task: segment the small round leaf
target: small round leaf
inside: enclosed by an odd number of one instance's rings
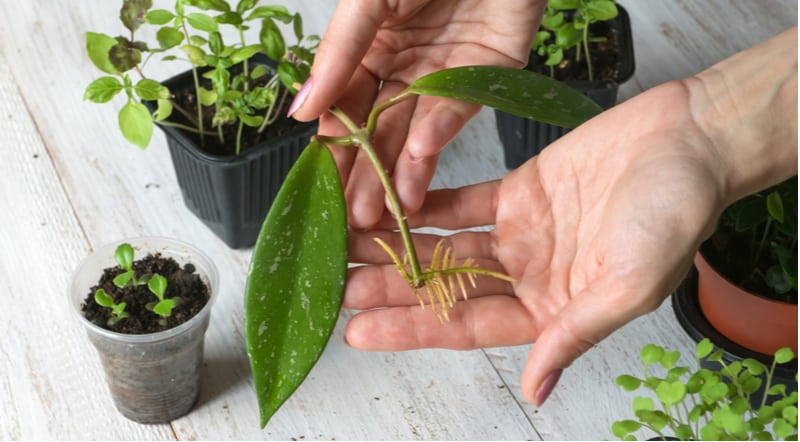
[[[123,136],[131,143],[143,149],[147,147],[152,136],[153,128],[153,120],[146,106],[142,104],[130,101],[120,111],[118,118],[118,123]]]

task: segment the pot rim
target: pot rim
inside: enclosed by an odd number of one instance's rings
[[[89,333],[95,333],[110,339],[131,344],[152,343],[164,341],[193,328],[205,318],[209,316],[212,307],[218,297],[219,287],[219,276],[217,267],[209,256],[196,247],[177,239],[158,236],[138,236],[117,240],[103,245],[93,250],[83,258],[73,273],[70,281],[67,299],[71,309]],[[90,286],[95,284],[106,266],[104,258],[110,257],[113,263],[114,251],[118,245],[125,242],[131,244],[135,250],[145,250],[149,253],[158,252],[177,260],[181,257],[189,258],[196,267],[200,276],[209,287],[210,293],[207,303],[197,314],[185,322],[175,327],[154,333],[142,334],[125,334],[103,328],[86,319],[80,310]],[[81,279],[81,275],[91,267],[97,271],[92,274],[97,276],[88,288]]]

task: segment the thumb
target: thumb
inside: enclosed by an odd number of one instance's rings
[[[664,297],[656,297],[658,302],[647,302],[650,296],[639,296],[617,289],[616,293],[594,285],[573,297],[569,302],[544,328],[530,351],[522,376],[521,383],[522,393],[526,400],[540,407],[552,391],[563,369],[599,342],[634,318],[654,310],[659,306]]]
[[[309,121],[318,117],[339,98],[369,48],[372,44],[378,29],[389,13],[387,6],[385,1],[342,0],[338,4],[323,36],[316,54],[309,79],[298,93],[288,113],[299,121]]]

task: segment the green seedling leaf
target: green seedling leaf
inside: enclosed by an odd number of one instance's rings
[[[668,370],[673,368],[680,357],[680,351],[665,351],[660,361],[659,361],[662,366]]]
[[[149,79],[140,79],[135,86],[135,91],[140,98],[144,100],[152,100],[165,99],[169,97],[169,93],[168,89],[155,80]]]
[[[616,378],[616,384],[620,386],[627,391],[633,391],[639,388],[641,384],[641,380],[630,375],[621,375]]]
[[[646,344],[640,352],[640,357],[642,361],[645,365],[649,365],[659,363],[662,359],[665,352],[663,348],[659,346],[652,344]]]
[[[216,21],[220,24],[227,24],[235,26],[240,26],[243,22],[243,17],[238,12],[229,11],[221,14],[216,17]]]
[[[618,15],[618,11],[614,0],[590,0],[585,6],[585,11],[592,21],[601,21],[613,19]]]
[[[285,52],[285,42],[281,32],[277,25],[273,20],[267,18],[262,21],[262,25],[259,36],[264,51],[268,57],[274,60],[281,60]]]
[[[121,243],[115,250],[115,260],[120,267],[125,270],[131,270],[132,268],[134,257],[134,250],[130,244],[126,243]]]
[[[153,123],[152,118],[147,108],[144,104],[130,101],[121,109],[118,118],[119,127],[124,137],[133,144],[143,149],[147,147],[152,136],[153,128]]]
[[[147,284],[148,288],[160,301],[164,301],[164,296],[167,286],[167,282],[166,278],[161,275],[157,274],[153,274]]]
[[[548,5],[550,7],[557,10],[564,10],[575,9],[580,6],[580,0],[549,0]]]
[[[656,394],[659,400],[666,405],[670,406],[678,403],[682,401],[686,393],[686,388],[684,384],[679,381],[674,382],[662,382],[656,389]]]
[[[163,317],[169,317],[173,309],[176,305],[175,299],[165,299],[160,301],[152,308],[153,312]]]
[[[97,103],[104,103],[109,101],[123,89],[123,85],[117,78],[109,76],[103,76],[90,83],[84,94],[84,99]]]
[[[187,21],[191,27],[198,30],[206,32],[213,32],[218,31],[218,25],[216,21],[211,17],[205,14],[201,13],[191,13],[186,16]]]
[[[489,66],[469,66],[441,70],[425,76],[413,82],[408,90],[412,94],[442,96],[492,107],[508,113],[550,124],[571,128],[575,127],[603,111],[594,101],[562,83],[543,75],[519,69]]]
[[[108,53],[108,59],[115,69],[119,72],[125,72],[137,66],[141,61],[141,48],[132,42],[123,37],[117,37],[116,42],[110,49]]]
[[[700,341],[697,345],[696,350],[696,355],[698,359],[702,359],[706,357],[714,350],[714,346],[708,338],[704,338],[704,339]]]
[[[287,19],[291,20],[292,16],[289,11],[285,6],[275,5],[269,6],[261,6],[254,9],[247,19],[250,20],[257,18],[267,18],[274,17],[286,22]]]
[[[347,231],[345,205],[342,186],[334,160],[329,150],[317,141],[312,141],[305,149],[290,171],[267,216],[255,246],[245,292],[245,338],[260,409],[262,429],[276,411],[304,380],[320,356],[333,331],[342,301],[347,265]]]
[[[790,362],[794,358],[794,354],[789,347],[784,347],[778,350],[777,350],[774,356],[775,362],[782,364]]]
[[[221,12],[225,12],[230,11],[230,7],[228,3],[224,0],[185,0],[186,4],[205,10],[212,10]]]
[[[166,26],[159,29],[156,34],[156,38],[160,47],[163,49],[169,49],[177,46],[182,43],[184,39],[184,35],[178,30],[174,28]]]
[[[112,281],[116,286],[122,288],[127,286],[130,282],[134,275],[134,271],[130,270],[115,276]]]
[[[167,99],[158,99],[157,102],[157,109],[154,116],[154,121],[158,122],[163,121],[169,117],[172,113],[173,109],[173,105],[171,101]]]
[[[248,59],[255,55],[257,53],[261,51],[261,45],[249,45],[236,49],[231,55],[231,61],[234,63],[238,63]],[[269,69],[263,65],[258,65],[253,68],[253,72],[259,68],[265,71]],[[253,76],[254,74],[251,73],[251,78],[259,78]]]
[[[169,22],[175,17],[173,13],[164,9],[150,10],[145,16],[145,20],[148,24],[157,25],[163,25]]]
[[[783,202],[780,195],[778,191],[773,191],[767,196],[766,201],[767,210],[770,216],[778,222],[783,223],[784,221],[784,207]]]
[[[130,316],[126,313],[124,311],[127,305],[124,301],[122,303],[114,305],[112,308],[112,312],[115,316],[124,317]]]
[[[116,39],[105,34],[90,32],[86,32],[86,48],[88,56],[95,66],[102,71],[109,74],[118,74],[118,71],[111,62],[109,58],[109,53],[112,47],[117,43]]]
[[[94,297],[96,303],[102,307],[113,308],[115,304],[113,298],[109,295],[101,288],[96,290]]]
[[[632,433],[640,429],[642,425],[638,422],[631,420],[623,420],[621,421],[617,421],[612,424],[612,431],[615,436],[619,438],[623,438],[630,433]]]

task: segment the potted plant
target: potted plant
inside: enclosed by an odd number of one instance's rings
[[[723,351],[715,348],[709,339],[703,339],[697,345],[695,355],[696,366],[692,367],[678,365],[680,352],[668,351],[654,344],[645,345],[639,353],[644,366],[641,376],[624,374],[617,377],[616,383],[627,391],[645,390],[648,396],[638,396],[631,402],[635,418],[616,421],[611,425],[613,434],[623,440],[637,440],[635,433],[644,428],[656,434],[653,440],[796,440],[798,419],[797,406],[797,392],[787,392],[787,386],[775,380],[774,374],[777,366],[795,358],[789,347],[777,350],[768,365],[752,358],[726,364]],[[752,399],[758,390],[767,392],[757,402]],[[767,396],[773,399],[768,405]]]
[[[256,0],[240,0],[234,8],[224,0],[177,0],[172,10],[152,8],[152,0],[123,0],[119,17],[127,33],[117,37],[91,32],[86,33],[86,45],[89,58],[105,75],[91,82],[83,98],[102,104],[123,92],[127,99],[118,116],[120,130],[127,140],[143,149],[150,143],[154,124],[164,130],[185,205],[231,248],[252,246],[278,188],[310,135],[316,131],[317,123],[301,123],[285,116],[297,86],[307,79],[318,41],[317,36],[304,36],[301,17],[282,6],[257,6]],[[190,69],[162,83],[145,76],[146,65],[157,60],[163,62],[185,61]],[[137,39],[138,31],[147,27],[155,29],[156,42],[145,42]],[[279,24],[290,25],[298,43],[287,45]],[[257,41],[246,42],[247,30],[258,27]]]
[[[612,0],[552,0],[547,2],[541,25],[532,42],[529,62],[524,69],[540,73],[564,82],[588,96],[605,110],[616,104],[618,86],[632,77],[635,67],[631,27],[627,11]],[[514,169],[571,129],[562,126],[520,118],[497,109],[495,113],[498,134],[504,149],[505,162],[507,169]]]
[[[205,331],[209,324],[211,308],[217,296],[218,278],[216,267],[206,255],[192,246],[176,240],[154,237],[141,237],[106,245],[92,252],[80,263],[71,281],[69,299],[72,308],[83,325],[100,358],[110,392],[116,407],[126,418],[143,423],[163,423],[184,415],[190,410],[198,397]]]
[[[703,243],[695,257],[695,266],[672,297],[672,305],[679,322],[692,338],[698,341],[706,337],[723,350],[726,361],[732,362],[750,358],[767,363],[778,348],[787,347],[797,352],[797,176],[742,199],[733,204],[722,213],[715,233]],[[797,361],[793,360],[786,369],[779,367],[775,375],[794,392],[797,388],[796,369]]]
[[[334,108],[329,111],[342,122],[350,134],[337,137],[315,135],[291,170],[266,218],[253,252],[245,294],[245,340],[261,414],[262,428],[303,381],[319,358],[333,331],[341,305],[348,263],[348,234],[343,187],[330,148],[361,148],[370,159],[387,195],[402,241],[403,252],[399,253],[379,238],[374,239],[386,252],[416,294],[422,306],[428,306],[440,321],[446,321],[457,296],[467,296],[467,284],[475,286],[477,277],[484,275],[510,281],[507,275],[479,267],[472,258],[457,259],[453,249],[440,240],[427,266],[420,263],[406,218],[390,179],[376,152],[373,139],[381,113],[395,104],[418,95],[441,96],[499,108],[519,116],[574,127],[602,111],[596,103],[561,82],[525,70],[487,66],[464,66],[435,72],[418,79],[403,91],[375,105],[363,126],[356,124],[342,109]],[[542,97],[535,104],[521,97]]]

